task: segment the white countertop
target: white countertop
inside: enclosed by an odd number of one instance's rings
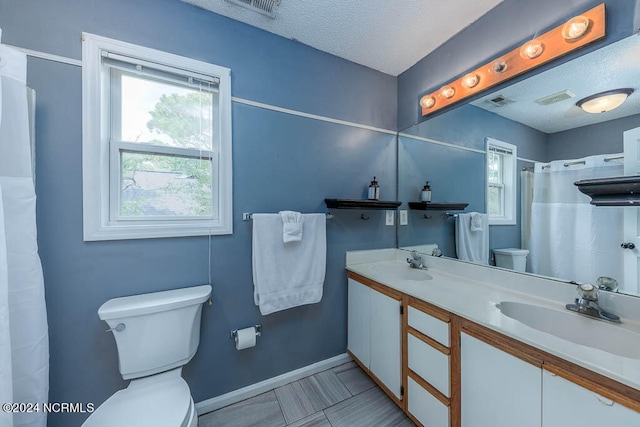
[[[409,252],[396,249],[347,252],[347,270],[381,283],[401,292],[433,304],[452,313],[591,370],[640,390],[640,360],[615,355],[602,350],[577,344],[535,329],[502,314],[496,305],[503,301],[520,302],[565,312],[565,304],[572,302],[576,295],[574,287],[551,280],[484,266],[479,266],[450,259],[423,256],[424,263],[429,267],[428,273],[434,279],[424,281],[406,280],[387,274],[380,274],[381,270],[400,266],[409,268],[406,261]],[[606,324],[612,328],[623,328],[640,336],[640,298],[612,294],[601,298],[602,306],[623,318],[621,324]],[[598,320],[585,318],[590,322],[605,323]]]

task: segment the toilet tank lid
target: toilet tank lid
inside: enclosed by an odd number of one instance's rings
[[[506,255],[527,255],[529,254],[529,250],[516,248],[504,248],[502,249],[493,249],[493,252],[497,254]]]
[[[211,293],[211,285],[203,285],[199,286],[145,294],[115,298],[104,303],[98,310],[99,317],[103,320],[140,315],[175,309],[191,305],[201,304],[207,300]]]

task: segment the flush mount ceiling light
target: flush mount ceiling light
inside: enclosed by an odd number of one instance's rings
[[[634,90],[630,88],[622,88],[618,89],[607,91],[592,95],[582,99],[575,104],[586,112],[595,114],[602,113],[615,109],[621,105]]]

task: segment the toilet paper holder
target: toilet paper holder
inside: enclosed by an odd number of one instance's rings
[[[254,325],[255,331],[256,336],[261,336],[261,326],[259,323],[258,325]],[[237,329],[230,331],[230,338],[235,340],[235,339],[237,336],[238,329]]]

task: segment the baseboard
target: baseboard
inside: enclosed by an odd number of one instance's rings
[[[344,353],[289,372],[230,392],[219,396],[196,403],[195,407],[198,415],[204,414],[258,395],[289,383],[340,365],[352,360],[348,354]]]

